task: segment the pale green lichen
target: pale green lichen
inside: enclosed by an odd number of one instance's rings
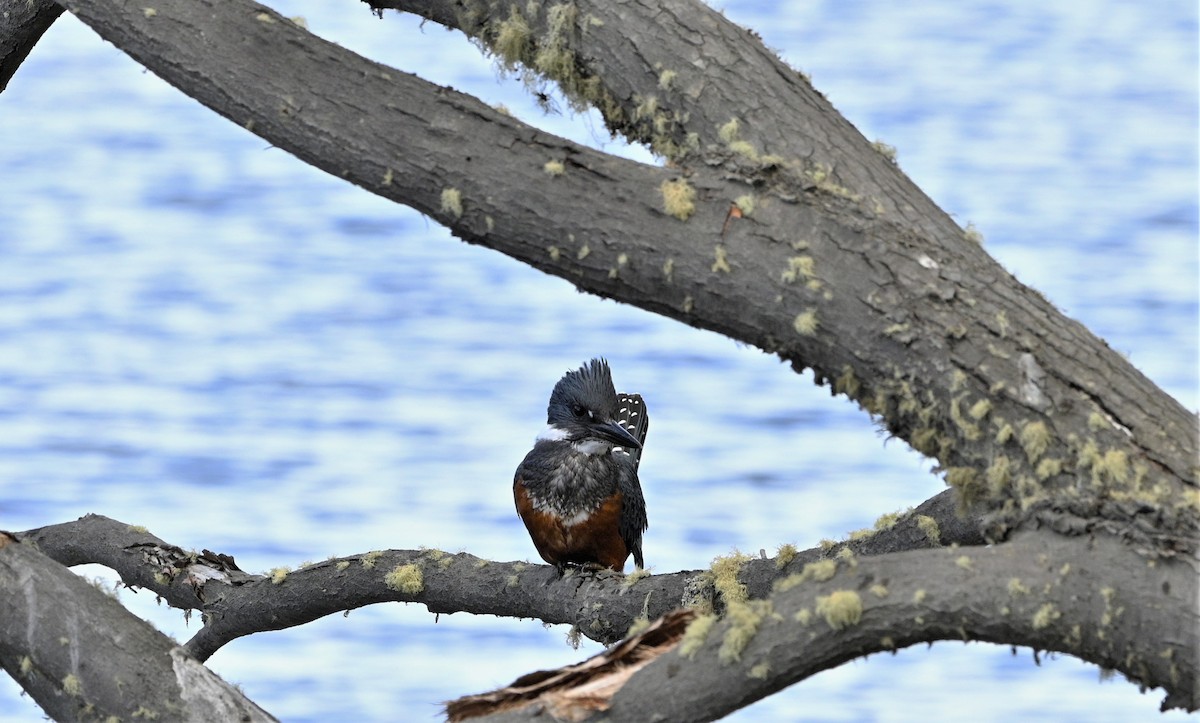
[[[62,688],[63,692],[72,697],[78,697],[82,692],[82,683],[79,677],[73,674],[68,674],[62,681]]]
[[[679,652],[684,658],[692,659],[703,645],[717,619],[716,615],[699,615],[689,624],[681,640]]]
[[[624,636],[626,638],[631,637],[640,633],[649,628],[650,622],[648,618],[640,614],[632,623],[627,630]]]
[[[847,395],[850,399],[857,399],[861,390],[861,386],[854,372],[853,368],[849,365],[842,366],[842,372],[834,381],[833,388],[835,393]]]
[[[417,564],[409,564],[399,565],[386,575],[384,579],[385,584],[389,589],[406,594],[413,595],[420,593],[424,587],[422,570]]]
[[[710,566],[710,573],[715,587],[727,604],[743,602],[748,598],[745,585],[738,580],[738,575],[743,565],[753,558],[737,550],[735,550],[728,555],[715,558]]]
[[[984,398],[979,400],[973,405],[971,407],[968,413],[975,420],[982,420],[992,410],[992,404],[990,400]]]
[[[1003,492],[1008,486],[1012,476],[1011,463],[1009,458],[1003,455],[997,455],[986,471],[986,477],[990,490],[993,495],[997,495]]]
[[[1039,630],[1049,626],[1055,621],[1061,617],[1061,613],[1053,603],[1044,603],[1034,615],[1032,619],[1032,623],[1034,630]]]
[[[871,144],[874,149],[892,163],[896,163],[897,152],[897,148],[878,139]]]
[[[449,187],[444,189],[441,194],[441,208],[442,212],[450,214],[456,219],[461,218],[463,211],[462,196],[460,191],[455,188]]]
[[[514,71],[520,63],[532,53],[533,43],[533,36],[528,23],[517,7],[513,5],[510,9],[510,17],[497,24],[495,37],[492,44],[492,49],[502,67],[509,71]]]
[[[734,604],[729,607],[726,616],[729,626],[722,640],[722,644],[718,652],[718,658],[721,663],[727,664],[739,661],[745,649],[753,639],[766,616],[772,612],[772,606],[770,600],[756,600]]]
[[[788,268],[781,273],[781,281],[790,284],[802,279],[807,280],[815,277],[815,263],[813,257],[806,255],[790,257],[788,260]]]
[[[960,396],[951,400],[950,409],[950,415],[952,420],[967,440],[973,441],[979,439],[981,435],[981,431],[979,427],[967,418],[961,411],[961,405],[965,396]]]
[[[952,467],[946,470],[945,479],[948,484],[958,490],[961,504],[968,506],[981,499],[985,488],[980,482],[978,471],[969,467]]]
[[[728,259],[725,247],[719,244],[714,247],[714,261],[711,268],[712,273],[730,273],[732,270],[728,262]]]
[[[816,600],[816,613],[824,618],[828,625],[835,630],[841,630],[856,624],[861,620],[863,606],[861,598],[856,591],[849,590],[837,590],[826,596],[818,596]]]
[[[940,544],[940,528],[936,519],[927,515],[918,515],[916,518],[918,528],[925,534],[928,539],[936,544]]]
[[[798,550],[794,544],[786,543],[779,546],[775,560],[776,569],[782,569],[788,565],[798,554]]]
[[[877,531],[882,531],[890,529],[898,523],[902,515],[898,512],[892,512],[880,515],[874,523],[874,529]]]
[[[1037,477],[1041,480],[1046,480],[1061,473],[1063,467],[1062,460],[1055,458],[1044,458],[1038,464],[1036,470]]]
[[[770,663],[765,661],[752,666],[748,672],[748,676],[756,679],[765,680],[768,676],[770,672]]]
[[[660,192],[663,198],[663,207],[666,213],[682,221],[686,221],[695,211],[695,190],[685,179],[673,179],[663,182],[660,186]]]
[[[719,127],[718,132],[718,136],[720,140],[727,144],[731,143],[739,137],[740,131],[740,123],[737,118],[732,118],[727,123]]]
[[[817,317],[817,313],[815,308],[809,308],[796,316],[793,321],[793,328],[800,336],[812,336],[816,334],[819,324]]]
[[[837,569],[837,561],[827,559],[813,562],[805,565],[801,574],[804,579],[810,579],[817,582],[823,582],[832,579],[836,573]]]
[[[1025,424],[1022,428],[1019,437],[1020,442],[1026,454],[1030,464],[1035,464],[1048,448],[1051,436],[1045,422],[1039,421]]]
[[[982,245],[984,240],[982,233],[978,230],[972,222],[968,222],[963,234],[964,239],[977,245]]]

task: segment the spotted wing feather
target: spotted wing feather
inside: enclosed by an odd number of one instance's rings
[[[642,397],[637,394],[621,393],[617,395],[618,405],[617,423],[631,433],[640,443],[644,445],[648,430],[648,416],[646,406]],[[639,463],[642,450],[635,450],[622,447],[615,447],[614,450],[630,455],[633,459],[635,472]]]
[[[620,523],[620,533],[638,568],[643,568],[642,536],[648,526],[645,504],[637,472],[642,450],[614,447],[614,453],[627,455],[629,463],[622,468],[619,484],[623,497],[623,508]],[[620,393],[618,397],[618,412],[615,420],[644,446],[648,430],[648,416],[645,403],[640,395]]]

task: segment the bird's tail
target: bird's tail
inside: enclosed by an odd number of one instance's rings
[[[648,430],[648,418],[647,409],[644,401],[640,395],[620,393],[617,395],[618,401],[618,412],[616,422],[631,433],[634,438],[644,445]],[[632,457],[635,465],[635,469],[640,460],[642,450],[629,449],[615,446],[614,451],[618,450]]]

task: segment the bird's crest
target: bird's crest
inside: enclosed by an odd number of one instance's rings
[[[578,369],[566,373],[555,386],[551,394],[549,408],[559,405],[568,405],[578,403],[590,405],[595,412],[609,416],[616,415],[617,395],[612,381],[610,369],[606,360],[602,358],[595,358]]]

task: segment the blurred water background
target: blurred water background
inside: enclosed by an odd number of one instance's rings
[[[575,290],[497,253],[462,244],[435,223],[310,168],[170,88],[70,17],[62,18],[0,97],[0,527],[19,530],[98,513],[145,526],[170,543],[231,553],[250,572],[380,548],[438,547],[500,560],[537,558],[512,508],[510,475],[544,420],[545,397],[562,372],[597,354],[611,359],[618,388],[643,393],[653,417],[642,474],[651,518],[645,558],[658,571],[700,568],[719,554],[842,537],[884,513],[918,504],[944,485],[900,442],[886,442],[863,414],[756,349]],[[900,165],[943,207],[982,230],[989,251],[1018,276],[1103,337],[1191,410],[1197,406],[1197,8],[1194,2],[808,2],[758,3],[741,0],[723,4],[730,18],[755,29],[865,133],[898,147]],[[600,647],[568,648],[562,627],[460,614],[435,620],[422,606],[385,605],[235,642],[211,658],[215,669],[284,721],[434,720],[441,700],[507,683],[523,672],[578,660]],[[817,676],[734,716],[746,721],[1155,720],[1160,699],[1119,679],[1102,682],[1095,666],[987,645],[944,643],[856,662]],[[285,15],[304,15],[312,31],[381,61],[508,106],[518,117],[579,141],[649,161],[646,152],[608,139],[598,118],[542,113],[516,80],[506,79],[460,35],[390,13],[381,22],[356,3],[274,2]],[[124,603],[182,641],[196,629],[145,593],[121,592]],[[40,711],[6,677],[0,684],[0,720],[39,721]]]

